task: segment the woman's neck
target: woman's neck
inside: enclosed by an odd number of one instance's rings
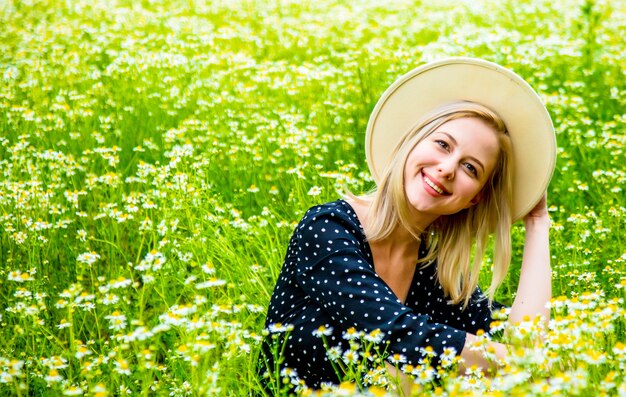
[[[415,252],[419,249],[420,244],[420,240],[416,238],[414,234],[402,225],[398,224],[388,237],[381,240],[376,241],[375,245],[387,251],[402,252],[406,253]],[[354,209],[361,224],[365,226],[371,217],[371,202],[363,200],[348,200],[348,202]],[[425,219],[417,214],[415,215],[417,230],[424,230],[432,223],[433,219]]]

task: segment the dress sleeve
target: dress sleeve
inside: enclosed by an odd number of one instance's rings
[[[416,364],[422,356],[423,348],[430,346],[439,356],[445,348],[452,347],[460,354],[465,342],[465,333],[444,324],[431,322],[428,316],[415,314],[411,309],[401,303],[391,290],[375,272],[371,263],[370,253],[363,240],[360,230],[332,212],[309,217],[309,221],[303,222],[297,233],[296,270],[296,280],[309,297],[324,309],[336,324],[344,330],[354,326],[358,331],[370,332],[378,328],[382,332],[391,352],[405,355],[408,361]]]
[[[471,297],[465,312],[467,312],[466,317],[459,328],[466,330],[468,332],[475,334],[480,330],[487,332],[490,332],[490,325],[492,322],[492,313],[506,307],[506,306],[496,301],[491,301],[491,303],[478,286]]]

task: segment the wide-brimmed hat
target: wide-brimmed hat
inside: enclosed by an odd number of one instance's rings
[[[440,106],[459,101],[469,101],[483,105],[498,114],[505,124],[512,142],[514,157],[513,205],[512,216],[514,220],[520,219],[536,205],[545,191],[553,173],[556,155],[556,142],[552,121],[542,101],[532,88],[519,76],[510,70],[491,62],[472,58],[456,57],[433,62],[418,67],[399,78],[385,91],[373,110],[367,127],[365,148],[368,165],[374,180],[378,182],[400,139],[419,120]]]

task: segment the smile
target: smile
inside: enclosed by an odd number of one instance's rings
[[[445,191],[436,184],[429,178],[424,173],[423,178],[424,180],[428,186],[429,186],[438,193],[442,195],[446,194],[450,194],[446,191]]]

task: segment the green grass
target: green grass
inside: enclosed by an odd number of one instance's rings
[[[555,362],[518,362],[500,377],[509,380],[516,370],[533,376],[524,382],[490,385],[494,389],[525,394],[625,395],[624,353],[625,168],[624,8],[612,1],[443,1],[439,2],[243,1],[5,1],[0,4],[0,394],[51,395],[81,391],[89,395],[245,395],[256,389],[254,363],[268,302],[293,228],[309,205],[337,199],[339,187],[362,193],[372,187],[363,152],[365,125],[376,100],[393,80],[423,62],[447,56],[477,56],[509,67],[524,77],[546,102],[556,127],[559,156],[549,192],[554,295],[568,297],[556,312],[550,338],[573,341],[544,345],[545,357],[556,354]],[[509,304],[517,284],[523,232],[516,224],[513,267],[497,298]],[[462,396],[467,378],[450,375],[441,392]],[[491,381],[478,378],[480,394],[485,395]],[[604,355],[596,361],[585,357]]]

